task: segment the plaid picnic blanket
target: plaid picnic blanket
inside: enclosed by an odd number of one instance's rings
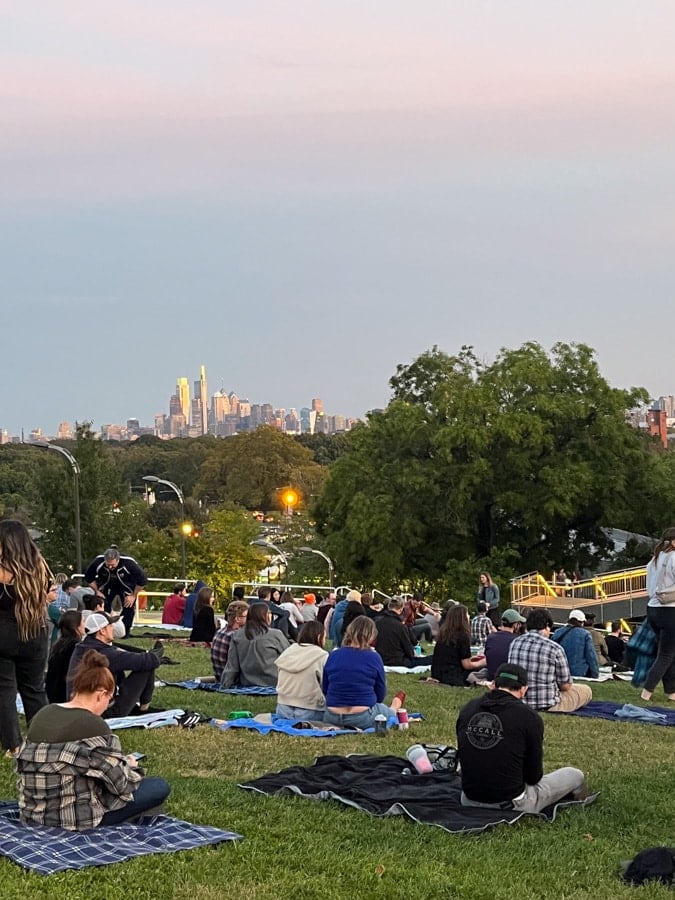
[[[162,681],[163,685],[172,687],[183,688],[189,690],[203,690],[213,692],[228,694],[274,696],[278,693],[275,686],[256,686],[224,688],[218,683],[205,683],[195,679],[179,682]]]
[[[209,826],[196,825],[164,815],[146,817],[136,824],[126,823],[79,832],[53,827],[22,826],[18,820],[18,804],[14,802],[0,801],[0,853],[28,870],[45,875],[66,870],[106,865],[149,854],[172,852],[241,839],[241,835]]]

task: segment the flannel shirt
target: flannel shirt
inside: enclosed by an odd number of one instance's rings
[[[211,642],[211,660],[215,677],[219,681],[226,665],[232,636],[235,632],[228,626],[217,631],[214,636]]]
[[[484,646],[488,636],[493,631],[493,626],[491,621],[487,615],[483,614],[479,614],[471,620],[471,644]]]
[[[75,831],[95,828],[106,812],[123,808],[133,797],[133,792],[142,779],[141,771],[128,765],[117,735],[109,734],[85,738],[81,740],[55,743],[24,741],[16,760],[18,783],[20,818],[22,824],[60,827]]]
[[[531,631],[513,640],[509,649],[508,662],[519,665],[527,671],[529,687],[524,699],[525,704],[535,709],[544,710],[560,702],[560,684],[570,683],[572,679],[565,651],[560,645],[536,631]]]

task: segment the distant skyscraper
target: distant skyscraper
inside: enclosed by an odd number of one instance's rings
[[[319,414],[323,412],[323,401],[319,398],[312,398],[312,404],[311,409]]]
[[[208,434],[208,401],[207,384],[205,366],[200,366],[200,391],[199,395],[201,415],[201,434],[204,435]]]
[[[57,436],[57,440],[71,440],[73,436],[71,426],[69,422],[60,422],[58,428],[56,438]]]
[[[190,422],[190,412],[191,410],[189,384],[187,377],[178,377],[177,382],[176,395],[179,400],[181,414],[185,417],[186,422]]]

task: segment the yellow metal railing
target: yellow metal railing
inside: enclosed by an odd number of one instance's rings
[[[646,567],[640,567],[631,569],[599,574],[589,579],[562,584],[555,581],[548,581],[538,572],[532,572],[511,580],[511,600],[513,605],[543,606],[554,601],[556,606],[572,608],[582,602],[600,602],[644,596],[646,592]]]

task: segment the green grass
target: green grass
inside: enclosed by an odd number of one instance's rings
[[[668,728],[546,715],[546,770],[570,763],[583,768],[593,789],[601,790],[600,800],[586,809],[564,811],[553,825],[529,817],[512,826],[495,828],[481,836],[458,837],[433,827],[417,825],[401,817],[377,819],[338,804],[266,797],[239,789],[236,783],[294,764],[310,764],[317,755],[352,752],[402,754],[412,742],[454,743],[454,722],[459,708],[474,692],[420,684],[415,676],[391,676],[389,692],[406,689],[408,710],[419,710],[428,718],[405,733],[391,733],[384,739],[373,736],[307,739],[234,730],[224,733],[204,724],[194,730],[120,731],[123,748],[145,752],[148,774],[165,776],[173,786],[167,809],[174,816],[235,831],[245,836],[241,842],[173,854],[149,856],[116,865],[44,877],[27,873],[4,858],[0,859],[0,898],[177,898],[181,900],[214,900],[225,896],[253,900],[265,898],[461,898],[467,900],[554,898],[558,900],[673,897],[666,887],[628,888],[618,879],[618,862],[648,846],[673,843],[672,767],[673,733]],[[189,707],[223,719],[233,709],[248,708],[255,713],[272,710],[274,698],[237,697],[165,688],[156,691],[154,703],[166,707]],[[168,651],[182,666],[161,668],[158,673],[175,680],[209,672],[208,650],[171,647]],[[628,684],[613,682],[594,687],[595,698],[637,703],[638,693]],[[15,779],[10,761],[0,761],[0,797],[15,798]]]

